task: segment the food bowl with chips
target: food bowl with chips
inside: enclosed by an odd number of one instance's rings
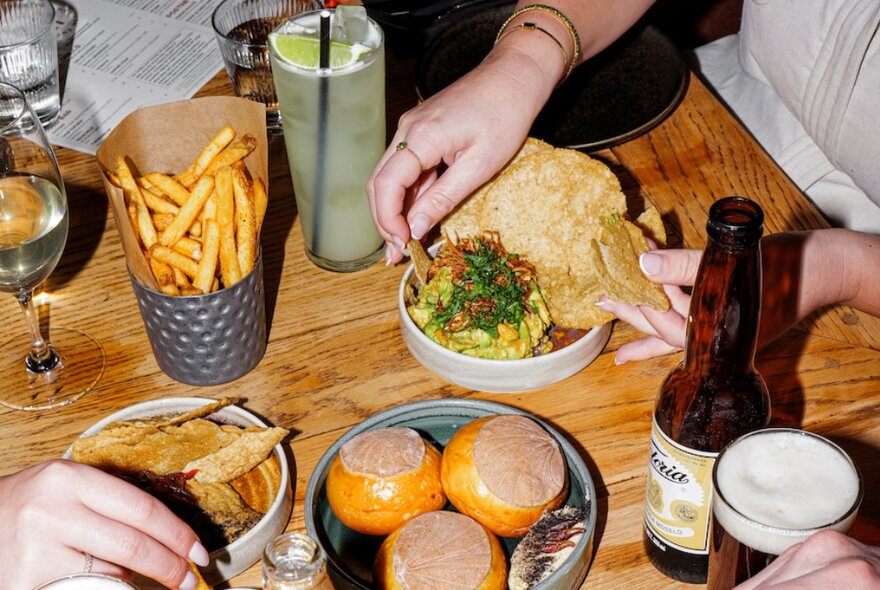
[[[199,484],[212,487],[204,496],[222,497],[233,505],[229,508],[224,504],[222,510],[236,511],[237,537],[230,543],[215,547],[217,529],[210,524],[191,524],[209,551],[210,564],[201,571],[208,583],[218,584],[238,574],[259,561],[266,544],[286,528],[291,513],[293,498],[288,460],[281,442],[275,443],[287,433],[284,429],[272,428],[256,415],[226,399],[220,400],[198,397],[174,397],[147,401],[127,407],[100,420],[85,430],[64,454],[64,458],[99,465],[118,474],[126,473],[123,478],[141,487],[145,477],[139,471],[149,466],[159,471],[184,468],[173,463],[187,461],[188,472],[204,469],[205,473],[234,469],[245,473],[216,474],[213,479],[221,480],[235,476],[227,482]],[[203,492],[191,491],[199,501],[199,509],[214,520],[215,507],[202,504]],[[135,583],[142,589],[162,588],[149,580],[138,579]],[[88,445],[90,438],[103,432],[107,437],[98,445]],[[144,439],[143,447],[133,446],[126,438],[133,436]],[[113,437],[119,438],[117,447],[105,443]],[[180,451],[176,444],[193,445]],[[204,456],[205,449],[219,449]],[[173,472],[167,476],[184,476]],[[220,517],[230,520],[224,512]]]
[[[407,312],[409,293],[417,282],[415,265],[410,265],[402,277],[398,291],[398,307],[402,338],[413,356],[427,368],[446,380],[466,388],[482,391],[500,393],[514,393],[538,389],[563,380],[579,372],[591,363],[602,351],[610,336],[611,324],[607,323],[589,330],[573,342],[557,350],[527,358],[515,359],[494,359],[471,356],[452,350],[427,337]],[[435,256],[441,245],[437,243],[428,250]]]

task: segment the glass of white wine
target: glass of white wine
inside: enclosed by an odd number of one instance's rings
[[[0,344],[0,404],[18,410],[44,410],[64,406],[79,399],[94,387],[104,370],[105,356],[101,345],[87,334],[51,324],[49,338],[44,337],[33,297],[34,289],[52,273],[64,249],[69,225],[67,200],[57,160],[39,120],[22,92],[14,86],[0,82],[0,291],[11,293],[21,306],[29,334],[30,346],[24,333]],[[15,332],[7,327],[3,333]]]

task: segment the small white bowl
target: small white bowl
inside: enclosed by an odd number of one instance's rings
[[[290,517],[293,499],[288,462],[281,443],[272,450],[279,462],[281,474],[279,489],[268,511],[249,531],[232,543],[211,552],[209,566],[200,570],[209,584],[218,584],[242,572],[260,560],[266,545],[285,530]],[[217,401],[209,398],[195,397],[173,397],[147,401],[130,406],[107,416],[89,427],[80,437],[95,435],[109,424],[117,421],[183,413]],[[232,404],[207,417],[214,416],[226,423],[242,427],[254,426],[265,427],[270,426],[250,412]],[[150,585],[151,581],[138,578],[137,585],[144,590],[163,587]],[[71,459],[72,445],[64,454],[64,459]]]
[[[398,307],[403,340],[414,357],[426,367],[448,381],[467,388],[486,392],[513,393],[538,389],[563,380],[579,372],[588,365],[601,353],[610,336],[611,323],[594,328],[575,342],[557,351],[530,358],[511,360],[482,359],[455,352],[431,340],[418,327],[407,312],[405,300],[407,285],[415,281],[414,267],[411,263],[402,277],[398,292]],[[428,250],[435,255],[438,246],[434,245]]]

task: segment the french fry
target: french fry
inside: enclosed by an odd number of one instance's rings
[[[151,257],[149,260],[150,267],[156,279],[159,286],[175,284],[173,271],[171,266],[155,258]]]
[[[159,291],[166,295],[177,296],[181,295],[181,292],[175,284],[172,283],[168,285],[159,285]]]
[[[198,181],[208,168],[212,160],[231,143],[235,136],[235,132],[232,127],[227,125],[222,128],[209,142],[193,162],[191,175]]]
[[[168,213],[160,213],[152,216],[153,222],[155,227],[159,232],[164,231],[173,220],[175,215]]]
[[[221,276],[224,286],[228,287],[241,280],[241,272],[238,261],[235,241],[234,222],[234,205],[232,171],[229,167],[222,167],[216,173],[216,217],[220,230],[220,244],[219,253]]]
[[[235,222],[237,245],[237,256],[241,275],[245,276],[250,273],[253,268],[256,254],[256,233],[254,204],[250,185],[245,175],[237,170],[233,170],[233,187],[235,206]]]
[[[170,246],[184,236],[188,229],[192,232],[193,225],[200,211],[209,197],[214,186],[214,179],[210,176],[204,176],[197,182],[188,201],[181,207],[171,224],[159,235],[159,242],[164,246]]]
[[[201,222],[197,220],[189,228],[188,232],[191,237],[198,238],[201,236]]]
[[[208,219],[205,224],[204,240],[204,252],[198,265],[196,278],[193,281],[193,286],[206,293],[211,291],[215,280],[220,244],[220,229],[218,223],[212,219]]]
[[[118,156],[116,162],[117,167],[116,172],[123,190],[129,194],[130,202],[134,202],[136,206],[137,230],[144,247],[148,249],[157,242],[157,233],[146,205],[140,190],[123,156]]]
[[[257,144],[256,138],[248,133],[239,140],[232,143],[228,146],[211,161],[204,174],[212,174],[218,169],[224,166],[229,166],[244,159],[254,150]]]
[[[144,189],[141,194],[146,205],[152,212],[159,213],[168,213],[173,215],[179,212],[179,207],[176,205],[168,201],[164,197],[155,195],[150,189]]]
[[[183,237],[171,246],[172,248],[192,259],[197,261],[201,261],[203,248],[201,242],[195,239],[188,237]]]
[[[170,267],[172,271],[173,276],[173,280],[175,284],[178,288],[182,290],[188,287],[193,286],[183,271],[176,267]]]
[[[148,250],[151,257],[177,268],[184,272],[189,278],[195,278],[198,266],[197,262],[172,249],[157,243]]]
[[[137,214],[137,207],[135,203],[131,202],[126,207],[129,219],[134,235],[135,239],[142,241],[139,235],[138,229]]]
[[[191,196],[186,187],[171,177],[161,173],[155,172],[147,174],[143,177],[145,181],[156,187],[178,205],[183,206],[188,202]]]
[[[179,174],[175,175],[174,179],[181,184],[187,188],[191,188],[195,183],[197,179],[194,174],[194,162],[183,172]]]
[[[201,290],[191,285],[189,285],[180,289],[180,294],[184,296],[195,296],[205,294]]]
[[[267,208],[268,204],[268,198],[265,186],[260,178],[255,178],[252,185],[254,199],[255,217],[256,233],[259,236]]]

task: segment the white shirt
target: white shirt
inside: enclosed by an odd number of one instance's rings
[[[876,0],[744,0],[741,32],[696,49],[697,69],[792,180],[811,197],[833,225],[880,234],[880,2]]]

